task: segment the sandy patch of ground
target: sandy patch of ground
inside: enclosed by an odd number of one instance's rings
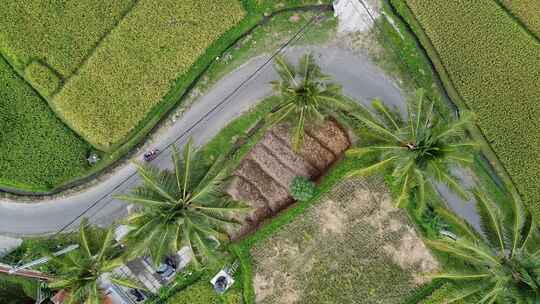
[[[336,203],[332,201],[328,201],[321,208],[316,211],[317,215],[320,219],[321,227],[321,231],[324,233],[342,234],[345,230],[346,214],[336,206]]]

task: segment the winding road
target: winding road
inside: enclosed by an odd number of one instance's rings
[[[103,226],[111,223],[127,214],[126,204],[113,199],[109,193],[114,189],[113,195],[128,191],[140,182],[133,165],[128,162],[95,185],[85,190],[65,197],[46,199],[40,202],[28,203],[15,202],[4,200],[0,202],[0,234],[11,236],[31,236],[55,233],[83,212],[97,200],[103,197],[101,201],[85,214],[92,222]],[[194,103],[188,111],[169,128],[159,133],[152,146],[164,151],[151,163],[163,168],[170,166],[170,156],[172,148],[164,149],[184,132],[187,134],[176,144],[181,148],[191,136],[198,146],[208,141],[230,122],[260,101],[272,93],[269,82],[277,78],[277,74],[271,64],[264,67],[226,102],[220,105],[222,100],[253,74],[270,57],[261,56],[252,59],[219,81]],[[285,50],[284,56],[295,61],[304,53],[310,51],[315,55],[318,62],[324,72],[333,76],[336,81],[341,84],[346,95],[368,105],[372,98],[378,97],[401,110],[405,110],[405,100],[399,88],[377,67],[367,58],[343,49],[322,47],[292,47]],[[466,204],[442,186],[437,187],[448,202],[451,208],[477,227],[479,222],[473,204]],[[77,227],[78,221],[70,225],[69,230]],[[199,121],[195,128],[189,128]],[[140,155],[135,156],[140,159]]]

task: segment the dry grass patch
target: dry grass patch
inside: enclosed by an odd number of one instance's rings
[[[366,181],[359,178],[342,182],[299,217],[264,242],[257,245],[252,249],[254,268],[254,285],[258,303],[286,304],[293,303],[359,303],[360,298],[362,303],[401,303],[403,299],[412,294],[417,286],[425,282],[421,274],[438,269],[437,263],[416,233],[405,212],[394,208],[386,188],[378,181]]]

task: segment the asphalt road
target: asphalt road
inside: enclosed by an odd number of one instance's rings
[[[210,140],[221,129],[255,104],[271,94],[270,80],[277,79],[277,74],[270,63],[227,101],[208,114],[209,110],[217,105],[265,62],[268,57],[262,56],[253,59],[219,81],[194,104],[175,124],[161,133],[151,146],[164,151],[152,163],[164,168],[170,166],[170,154],[172,149],[163,149],[203,117],[205,118],[187,133],[177,144],[181,148],[190,136],[198,146]],[[105,194],[116,188],[113,195],[128,191],[141,181],[136,174],[120,186],[123,181],[135,172],[134,166],[128,162],[112,174],[87,190],[62,198],[48,199],[38,203],[27,203],[0,201],[0,234],[15,236],[25,236],[49,234],[57,231],[72,220]],[[401,110],[405,110],[405,100],[398,87],[379,68],[372,64],[368,58],[354,54],[349,51],[335,48],[305,47],[291,47],[284,53],[287,58],[295,60],[307,51],[312,51],[324,72],[330,74],[341,84],[346,95],[368,105],[372,98],[378,97]],[[126,215],[126,205],[122,202],[112,199],[111,195],[107,195],[101,202],[87,212],[86,217],[90,217],[91,222],[101,225],[106,225]],[[478,220],[470,204],[466,204],[446,190],[442,185],[439,190],[448,200],[453,209],[477,226]],[[77,228],[77,221],[69,229]]]

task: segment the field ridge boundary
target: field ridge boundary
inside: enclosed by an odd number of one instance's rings
[[[493,0],[499,7],[517,23],[522,27],[524,31],[525,31],[535,40],[540,43],[540,36],[539,36],[528,27],[522,19],[515,14],[499,0]]]
[[[77,76],[80,72],[81,68],[86,65],[87,62],[92,56],[102,43],[104,39],[106,39],[114,29],[118,27],[120,23],[124,20],[127,15],[129,15],[138,4],[140,0],[132,0],[132,4],[128,8],[123,11],[117,21],[95,42],[93,48],[89,49],[87,53],[79,63],[74,71],[65,77],[63,77],[63,81],[61,86],[51,94],[51,100],[61,91],[66,83],[69,82],[72,77]]]
[[[19,71],[15,66],[11,60],[1,52],[0,53],[0,57],[5,61],[18,77],[26,83],[44,102],[46,102],[49,107],[54,113],[57,119],[59,119],[62,123],[66,124],[72,131],[71,127],[64,122],[64,120],[59,117],[57,113],[51,106],[51,104],[48,98],[41,93],[24,74],[24,71]],[[1,185],[0,187],[0,191],[3,191]],[[63,77],[59,79],[62,81]],[[76,134],[73,130],[72,132]],[[76,136],[80,137],[78,134]],[[47,67],[49,67],[48,64]]]

